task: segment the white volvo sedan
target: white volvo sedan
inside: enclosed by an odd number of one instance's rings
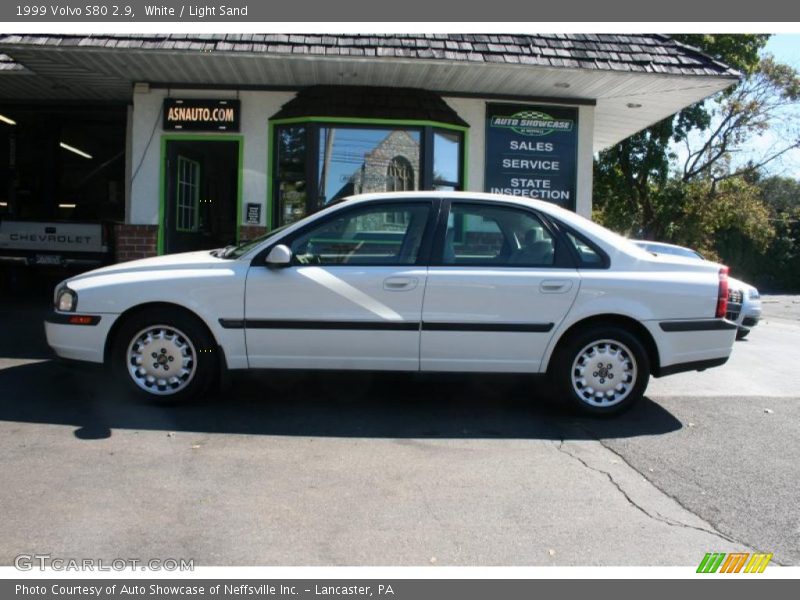
[[[586,412],[609,415],[631,405],[643,396],[649,377],[723,365],[731,352],[737,326],[726,320],[727,268],[711,263],[651,254],[593,222],[545,202],[479,193],[412,192],[362,195],[350,198],[252,242],[223,249],[154,257],[98,269],[64,281],[55,289],[55,306],[45,323],[48,342],[61,358],[107,364],[135,393],[156,399],[186,400],[207,392],[224,369],[345,369],[444,372],[547,373],[560,397]]]

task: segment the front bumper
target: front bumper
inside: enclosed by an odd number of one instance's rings
[[[750,328],[756,326],[761,318],[754,316],[748,316],[743,319],[742,324],[743,328]]]
[[[97,363],[104,363],[106,340],[109,332],[118,315],[114,314],[91,315],[79,313],[67,313],[53,312],[45,319],[45,331],[48,344],[54,351],[59,358]],[[69,322],[69,317],[91,317],[91,322],[84,324],[73,324]]]
[[[751,299],[747,296],[743,303],[740,317],[737,322],[741,329],[749,329],[757,325],[762,315],[762,304],[760,299]]]

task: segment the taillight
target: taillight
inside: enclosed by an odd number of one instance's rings
[[[728,294],[728,277],[729,267],[723,266],[719,272],[719,276],[718,297],[715,318],[724,318],[727,312]]]

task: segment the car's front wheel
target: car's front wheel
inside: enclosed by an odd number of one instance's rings
[[[124,379],[128,389],[140,397],[163,402],[181,402],[196,398],[207,392],[216,379],[218,369],[216,344],[205,327],[197,318],[178,309],[159,307],[132,315],[121,325],[115,337],[112,353],[113,370],[117,379]]]
[[[608,415],[617,413],[628,408],[642,397],[649,381],[650,367],[647,352],[637,337],[625,329],[612,325],[604,326],[600,325],[573,334],[561,344],[555,356],[551,374],[556,393],[570,405],[584,413],[595,415]]]

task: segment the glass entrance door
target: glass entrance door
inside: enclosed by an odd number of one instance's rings
[[[239,142],[229,140],[179,140],[167,140],[166,153],[164,222],[163,253],[171,253],[216,248],[236,242],[239,189]]]

